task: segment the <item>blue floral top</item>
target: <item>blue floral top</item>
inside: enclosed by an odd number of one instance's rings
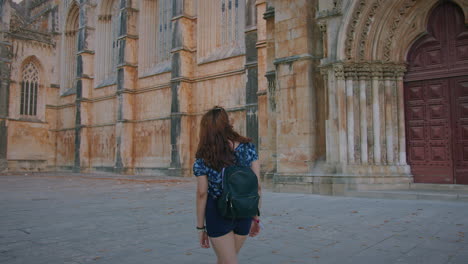
[[[213,169],[206,165],[203,159],[196,159],[193,166],[193,171],[195,176],[207,175],[208,181],[208,194],[215,198],[220,197],[222,190],[222,180],[221,173]],[[258,159],[258,155],[256,151],[254,143],[240,143],[235,150],[236,164],[239,166],[246,166],[250,167],[252,162]]]

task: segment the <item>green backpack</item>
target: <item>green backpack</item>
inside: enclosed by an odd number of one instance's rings
[[[250,218],[260,214],[258,206],[260,197],[258,193],[258,180],[256,175],[250,167],[240,166],[231,166],[222,169],[222,185],[223,191],[217,202],[217,206],[220,213],[223,217],[231,219]]]

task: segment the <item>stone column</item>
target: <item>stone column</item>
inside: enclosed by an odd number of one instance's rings
[[[369,79],[370,75],[370,68],[365,64],[358,70],[359,86],[359,93],[360,115],[361,149],[361,163],[364,165],[373,164],[373,140],[372,131],[373,127],[372,116],[372,92]]]
[[[266,93],[266,114],[265,112],[267,123],[266,125],[267,129],[266,133],[259,132],[263,136],[260,141],[260,147],[264,146],[265,150],[260,149],[260,153],[262,160],[262,166],[265,173],[264,179],[268,180],[272,180],[274,175],[277,171],[277,114],[276,116],[277,106],[276,75],[275,66],[273,62],[275,57],[275,22],[274,20],[275,14],[273,6],[266,6],[266,3],[262,1],[257,1],[258,5],[257,10],[258,15],[262,15],[265,22],[263,22],[258,18],[257,27],[259,31],[259,39],[261,35],[262,37],[260,28],[264,26],[266,47],[258,50],[259,58],[259,62],[265,62],[265,76],[262,78],[266,78],[267,82]],[[262,77],[260,76],[261,71],[259,73],[259,81]],[[263,82],[259,82],[260,85]]]
[[[397,105],[398,113],[398,134],[399,156],[398,165],[407,165],[406,147],[405,118],[404,95],[404,86],[403,77],[406,70],[404,67],[398,67],[396,72],[397,82],[397,101],[398,107]]]
[[[89,136],[90,115],[92,112],[91,103],[89,99],[92,93],[94,77],[94,50],[93,41],[95,37],[94,13],[95,9],[95,5],[86,1],[79,6],[79,20],[77,36],[77,44],[76,69],[71,69],[76,71],[76,79],[72,81],[75,83],[76,91],[76,99],[75,103],[76,107],[75,132],[75,160],[74,171],[81,171],[86,172],[90,169]]]
[[[341,135],[344,136],[343,140],[346,140],[346,133],[340,133],[339,129],[341,123],[346,122],[342,117],[341,111],[346,111],[339,108],[346,108],[346,101],[344,87],[344,73],[342,67],[330,67],[329,65],[319,68],[324,81],[323,84],[324,95],[323,102],[325,106],[324,113],[325,152],[325,160],[328,165],[331,166],[339,163],[341,159],[347,160],[347,154],[345,150],[343,156],[340,156],[340,151],[342,148],[347,149],[347,145],[341,145],[339,141]],[[337,82],[343,85],[343,90],[339,91],[338,90]]]
[[[394,126],[395,124],[395,117],[393,109],[394,105],[395,88],[395,84],[394,73],[390,69],[384,68],[384,104],[383,104],[385,116],[385,120],[384,127],[385,125],[386,157],[387,157],[386,162],[387,165],[394,164],[395,159],[394,144],[397,139],[394,136],[394,130],[398,127]]]
[[[348,164],[348,153],[347,130],[347,98],[345,78],[345,74],[344,70],[343,65],[338,64],[333,67],[334,72],[335,82],[331,84],[330,89],[329,95],[330,101],[330,113],[334,112],[338,122],[337,123],[338,138],[333,140],[335,140],[339,143],[335,146],[336,150],[338,153],[339,158],[338,162],[342,164]],[[336,98],[335,100],[332,98]]]
[[[258,36],[256,24],[255,8],[256,2],[255,0],[248,0],[245,6],[245,50],[246,56],[245,65],[247,81],[245,87],[246,95],[246,99],[245,103],[246,107],[246,133],[248,137],[252,138],[254,144],[259,148],[258,141],[258,132],[259,128],[258,121],[258,97],[257,93],[258,89],[258,58],[257,47],[256,47]]]
[[[258,66],[257,77],[258,89],[257,93],[258,103],[258,143],[257,147],[260,158],[261,170],[261,175],[264,180],[267,171],[271,170],[271,159],[267,158],[270,154],[269,151],[268,130],[268,82],[266,78],[267,66],[266,60],[267,54],[267,22],[263,18],[263,14],[265,13],[267,6],[266,0],[256,0],[254,8],[249,8],[250,4],[246,6],[247,10],[252,15],[256,15],[257,43],[256,41],[257,58]],[[248,17],[245,21],[249,21]]]
[[[378,62],[364,63],[338,63],[334,65],[335,81],[327,83],[337,89],[336,95],[331,93],[332,87],[328,87],[328,103],[333,106],[334,101],[332,97],[336,96],[337,107],[329,106],[329,115],[333,113],[334,109],[338,109],[338,122],[339,132],[335,141],[339,142],[340,163],[344,173],[351,175],[358,175],[364,170],[370,173],[407,174],[405,150],[404,118],[403,85],[403,78],[404,66],[392,64],[385,64]],[[333,141],[327,140],[331,145],[326,150],[332,152],[334,148]],[[396,166],[393,168],[375,167],[371,165]],[[328,153],[327,161],[333,158]],[[326,135],[333,137],[333,132]]]
[[[9,116],[9,95],[10,83],[11,61],[12,56],[11,49],[11,45],[9,41],[5,37],[3,32],[0,32],[0,99],[0,172],[7,170],[7,153],[8,131],[7,120]],[[2,20],[1,30],[6,30],[4,27],[5,25]],[[0,17],[5,14],[0,13]],[[1,10],[4,12],[7,10]]]
[[[404,122],[403,79],[404,66],[388,63],[373,62],[353,63],[337,63],[332,66],[322,67],[322,74],[329,74],[327,84],[329,109],[327,125],[327,163],[336,167],[335,173],[353,177],[368,176],[377,177],[381,175],[396,177],[395,181],[409,181],[409,168],[406,164]],[[332,122],[334,114],[338,116],[338,133],[334,133]],[[393,180],[380,178],[376,181],[391,181]],[[336,160],[337,153],[340,158]]]
[[[8,127],[7,120],[9,116],[9,100],[10,78],[11,70],[12,46],[6,33],[10,31],[11,7],[9,1],[0,1],[0,73],[0,172],[7,170],[7,151]]]
[[[356,148],[359,148],[359,113],[354,111],[360,109],[355,109],[356,103],[355,105],[356,98],[355,91],[358,87],[354,85],[357,77],[356,72],[354,68],[350,68],[345,71],[346,103],[346,119],[347,127],[346,125],[347,145],[347,156],[348,164],[354,164],[359,162],[359,155],[355,155],[361,153],[356,152]]]
[[[190,80],[193,78],[193,64],[196,60],[195,55],[195,46],[196,42],[194,34],[195,24],[196,20],[194,16],[194,5],[193,1],[173,0],[172,37],[172,61],[171,84],[172,97],[171,106],[171,164],[172,174],[179,176],[187,176],[191,173],[190,154],[189,150],[191,137],[191,125],[192,117],[188,115],[191,111],[190,106],[192,84]]]
[[[372,115],[373,125],[373,129],[374,145],[373,149],[374,155],[374,164],[378,165],[382,164],[382,153],[381,144],[382,146],[381,129],[381,109],[379,92],[380,90],[380,83],[382,76],[381,68],[373,66],[371,73],[372,99],[372,109],[373,117]]]
[[[116,133],[116,140],[115,171],[118,173],[125,173],[132,174],[134,169],[133,158],[133,126],[134,114],[133,110],[134,100],[134,92],[137,84],[136,82],[138,74],[137,68],[138,30],[137,32],[138,14],[137,5],[136,1],[120,0],[120,14],[119,47],[117,73],[117,89],[116,93],[117,107]]]
[[[7,156],[7,141],[8,132],[5,119],[0,119],[0,172],[6,171],[8,169]]]

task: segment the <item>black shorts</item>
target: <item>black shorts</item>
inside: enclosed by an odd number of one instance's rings
[[[207,233],[209,237],[219,237],[227,234],[232,231],[238,235],[248,235],[251,227],[252,222],[252,218],[238,219],[234,220],[225,218],[220,215],[218,211],[215,199],[208,195],[206,206],[205,217]]]

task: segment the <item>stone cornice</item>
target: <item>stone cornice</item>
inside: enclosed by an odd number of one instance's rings
[[[95,51],[93,50],[80,50],[82,51],[78,51],[77,54],[78,55],[86,54],[93,55],[95,54]]]
[[[245,65],[245,69],[249,68],[256,67],[258,66],[258,62],[257,61],[253,61],[253,62],[246,63]]]
[[[275,10],[274,7],[271,6],[267,8],[265,13],[263,14],[263,18],[265,19],[274,18],[275,14]]]
[[[257,91],[256,95],[258,96],[262,96],[267,95],[267,90],[260,90],[258,91]]]
[[[124,93],[133,94],[137,94],[149,92],[158,90],[163,89],[167,89],[171,88],[170,82],[165,84],[163,84],[149,87],[134,89],[125,89],[120,92]]]
[[[262,48],[267,46],[267,41],[265,40],[260,40],[262,41],[258,41],[256,44],[256,48]]]
[[[53,46],[55,46],[55,43],[53,43],[52,38],[50,33],[45,33],[37,31],[35,31],[23,28],[18,28],[18,29],[10,33],[7,34],[13,39],[29,40],[48,45]]]
[[[338,0],[336,1],[335,2],[335,6],[331,9],[322,10],[317,12],[316,17],[318,19],[323,19],[336,16],[341,16],[342,14],[341,9],[342,11],[342,0]]]
[[[197,17],[196,16],[192,16],[184,14],[176,16],[172,18],[171,17],[171,21],[174,21],[182,19],[186,19],[190,20],[194,21],[192,20],[197,20]]]
[[[318,60],[323,58],[321,57],[312,55],[307,53],[308,54],[303,54],[290,56],[281,58],[276,58],[273,63],[274,63],[274,65],[289,63],[301,60]]]
[[[138,35],[128,34],[123,34],[125,35],[121,35],[116,39],[120,40],[131,39],[135,39],[135,40],[139,39],[139,36]]]
[[[74,103],[67,103],[69,104],[56,105],[52,105],[46,104],[46,108],[49,109],[60,109],[72,107],[74,107],[77,105]]]

